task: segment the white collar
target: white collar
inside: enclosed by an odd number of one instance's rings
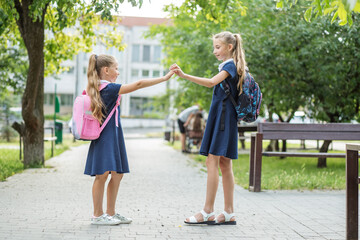
[[[230,62],[234,62],[235,61],[231,58],[225,61],[218,65],[220,66],[218,66],[219,72],[220,72],[225,64]]]
[[[106,80],[100,80],[100,83],[112,83]]]

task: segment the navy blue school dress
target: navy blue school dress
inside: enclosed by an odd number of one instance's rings
[[[230,99],[226,99],[225,126],[224,131],[220,130],[220,126],[222,109],[222,102],[226,95],[219,82],[219,84],[214,87],[212,100],[204,134],[199,154],[207,156],[210,154],[218,156],[223,156],[232,159],[238,159],[238,145],[237,116],[236,111]],[[227,80],[230,86],[231,93],[236,101],[238,94],[237,86],[238,80],[238,76],[234,60],[230,59],[219,65],[219,72],[223,70],[229,73]]]
[[[114,113],[102,132],[98,139],[91,141],[89,149],[84,173],[93,176],[103,174],[108,171],[115,171],[118,173],[129,173],[129,168],[121,124],[120,119],[120,105],[118,108],[118,127],[116,126],[115,121],[116,113]],[[102,100],[107,110],[108,114],[115,105],[121,85],[120,84],[110,83],[100,92]]]

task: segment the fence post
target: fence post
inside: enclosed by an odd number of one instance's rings
[[[346,144],[346,239],[351,240],[358,239],[358,187],[359,183],[358,168],[358,153],[360,149],[360,145],[352,144]]]
[[[261,133],[256,133],[255,144],[255,156],[254,161],[255,159],[254,168],[253,192],[260,192],[261,190],[261,178],[262,160],[262,148],[263,134]]]

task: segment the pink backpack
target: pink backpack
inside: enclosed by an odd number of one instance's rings
[[[120,103],[121,96],[119,94],[115,105],[104,122],[101,126],[98,120],[93,117],[91,107],[91,99],[87,94],[85,89],[82,94],[76,98],[73,106],[72,129],[72,133],[76,139],[81,140],[94,140],[98,138],[112,116],[116,112],[115,122],[118,127],[118,107]],[[102,83],[100,86],[100,91],[106,87],[109,83]]]

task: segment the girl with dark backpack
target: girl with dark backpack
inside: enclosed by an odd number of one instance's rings
[[[231,101],[223,101],[227,96],[225,92],[220,85],[225,79],[229,86],[230,93],[235,100],[242,91],[242,86],[246,72],[245,71],[246,67],[245,56],[242,46],[242,40],[240,34],[233,34],[229,32],[222,32],[213,36],[213,53],[217,59],[222,62],[219,66],[219,73],[211,78],[205,78],[193,76],[184,73],[177,64],[173,64],[169,69],[173,71],[180,77],[206,87],[214,87],[212,100],[200,150],[200,154],[207,156],[206,162],[207,170],[207,184],[205,205],[202,210],[193,216],[186,219],[184,223],[191,224],[214,224],[235,225],[236,223],[233,205],[234,183],[234,177],[232,167],[232,159],[238,159],[237,113]],[[225,204],[224,211],[215,217],[214,209],[214,205],[219,179],[219,166],[222,173],[222,178]]]

